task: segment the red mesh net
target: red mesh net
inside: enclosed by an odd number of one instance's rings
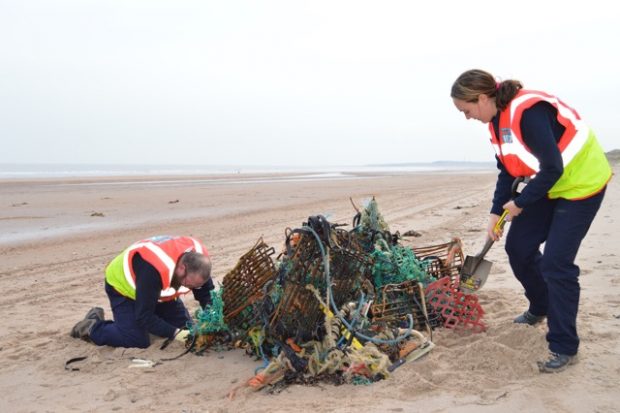
[[[478,297],[473,294],[464,294],[458,290],[458,282],[452,281],[450,277],[446,276],[428,285],[426,289],[426,295],[427,301],[431,307],[444,318],[444,328],[463,329],[470,329],[476,332],[484,331],[486,327],[482,320],[484,312],[478,301]]]

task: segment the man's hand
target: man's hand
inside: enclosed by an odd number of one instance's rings
[[[177,331],[175,334],[174,339],[183,343],[185,343],[190,333],[189,330],[185,329],[177,329]]]

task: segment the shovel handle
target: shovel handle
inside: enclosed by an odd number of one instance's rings
[[[496,223],[493,228],[493,232],[497,234],[503,229],[506,223],[506,218],[509,212],[507,209],[504,209],[502,214]],[[480,253],[475,256],[478,262],[483,259],[486,254],[490,249],[494,242],[492,238],[488,237],[483,248]],[[527,182],[527,179],[523,177],[519,177],[514,180],[512,187],[513,196],[515,196],[519,193],[517,191],[518,185],[522,182]]]
[[[506,223],[506,216],[508,215],[509,211],[505,208],[504,211],[495,225],[493,229],[494,233],[498,234],[504,227]]]
[[[486,242],[483,248],[480,253],[476,255],[476,259],[477,257],[480,261],[484,257],[491,247],[493,245],[494,241],[492,238],[487,238]]]
[[[504,211],[495,225],[493,231],[497,233],[502,230],[506,223],[505,219],[508,213],[508,210],[504,210]],[[493,245],[494,241],[492,238],[488,237],[484,246],[480,253],[476,255],[476,258],[481,259],[484,257],[491,247]]]

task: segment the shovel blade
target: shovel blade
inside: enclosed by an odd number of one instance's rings
[[[460,289],[466,293],[473,293],[479,290],[486,282],[492,266],[492,262],[486,260],[480,257],[474,256],[467,256],[463,265],[460,276]]]

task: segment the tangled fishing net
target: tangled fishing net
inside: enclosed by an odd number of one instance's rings
[[[261,389],[267,386],[273,390],[292,383],[310,384],[318,382],[368,384],[388,377],[394,369],[406,362],[418,358],[432,349],[432,329],[441,326],[455,328],[484,327],[480,319],[483,313],[475,298],[468,298],[465,306],[450,301],[465,300],[449,287],[458,281],[458,275],[463,259],[458,239],[442,245],[413,249],[401,244],[399,234],[391,234],[374,198],[355,214],[351,231],[344,230],[342,224],[331,223],[324,216],[312,216],[298,228],[286,230],[285,251],[274,259],[275,250],[259,240],[224,278],[222,287],[212,294],[212,304],[206,309],[196,311],[194,324],[190,327],[192,351],[201,352],[224,342],[245,350],[247,354],[262,361],[263,365],[252,378],[231,392],[231,396],[241,388]],[[426,288],[432,286],[432,300],[427,300]]]

